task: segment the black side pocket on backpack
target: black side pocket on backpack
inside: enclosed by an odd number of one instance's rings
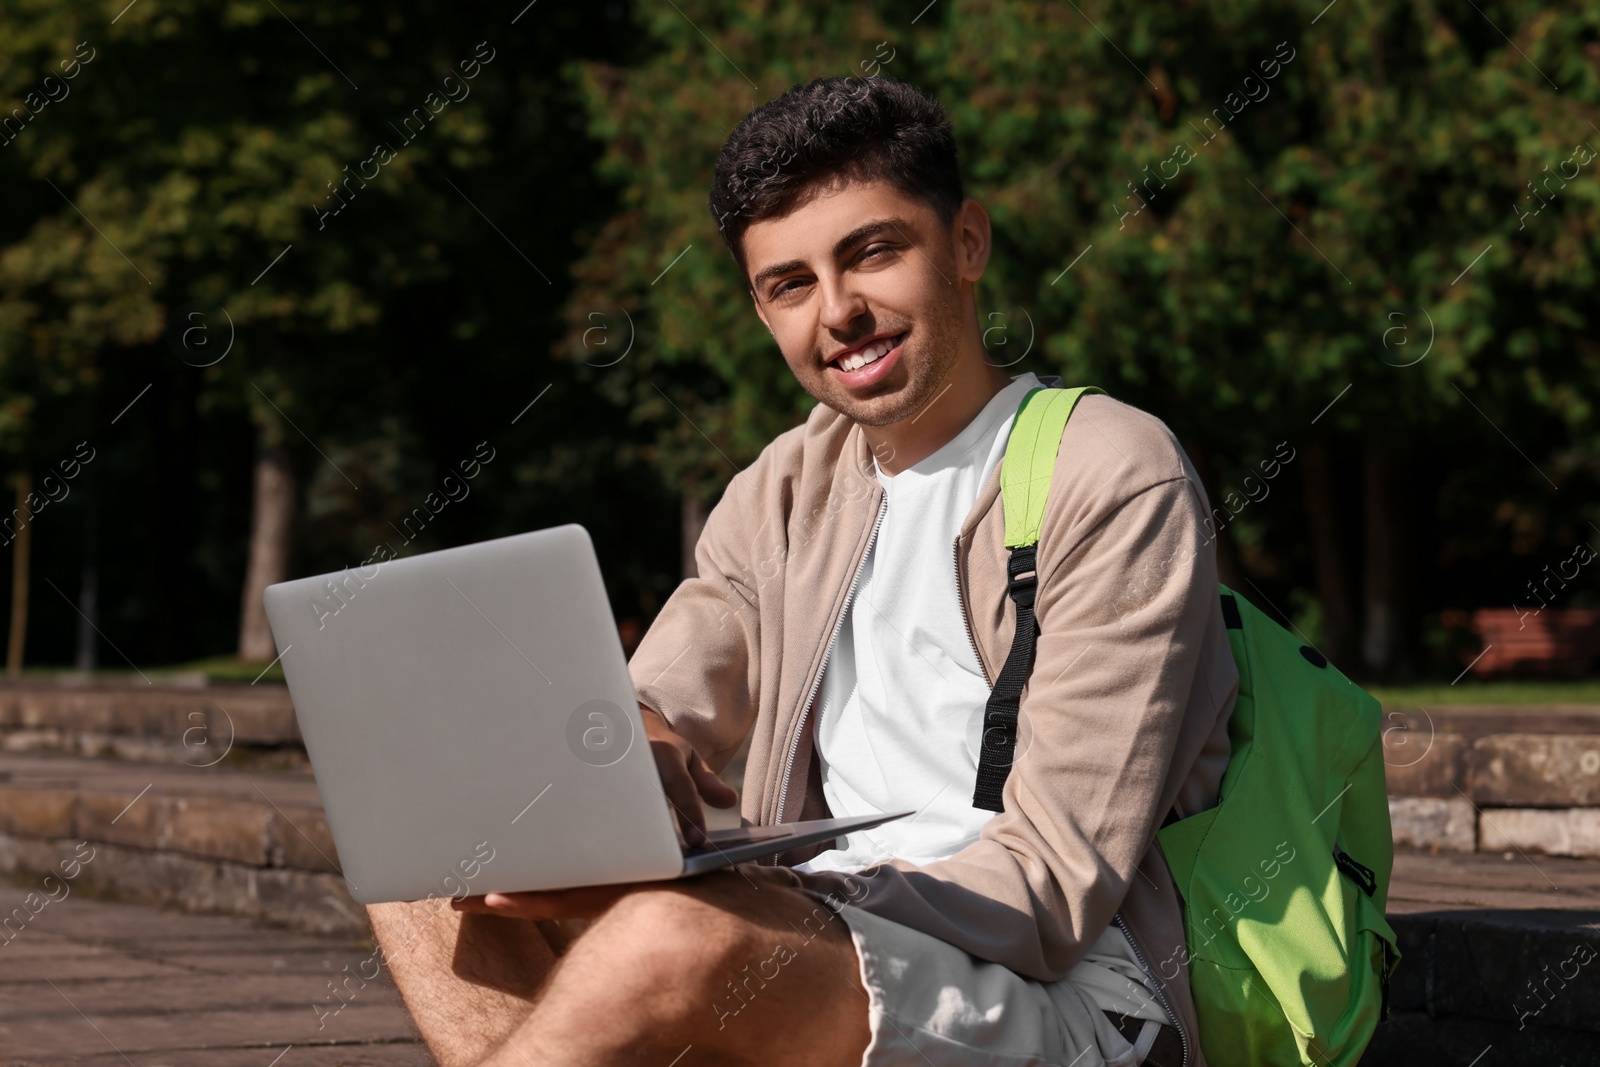
[[[1335,846],[1333,856],[1337,868],[1344,875],[1370,899],[1374,895],[1377,886],[1375,874],[1371,869],[1353,859],[1339,847]],[[1379,976],[1381,995],[1379,1021],[1387,1019],[1389,1012],[1390,979],[1394,966],[1391,945],[1381,935],[1378,939],[1383,955]]]
[[[1377,886],[1375,874],[1372,870],[1352,858],[1336,845],[1333,854],[1334,860],[1339,870],[1370,898],[1375,893]]]

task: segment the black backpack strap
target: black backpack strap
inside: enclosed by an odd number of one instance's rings
[[[1052,472],[1066,423],[1079,399],[1087,393],[1104,393],[1097,386],[1062,390],[1043,388],[1029,390],[1019,405],[1000,470],[1000,488],[1005,514],[1006,545],[1010,547],[1008,593],[1015,605],[1016,625],[1012,646],[986,704],[983,735],[973,802],[974,807],[995,812],[1003,811],[1002,792],[1014,758],[1021,695],[1033,662],[1038,627],[1033,610],[1037,583],[1036,556]]]
[[[973,803],[974,807],[996,812],[1003,811],[1002,792],[1013,761],[1021,694],[1032,666],[1038,629],[1033,608],[1037,582],[1036,563],[1036,544],[1011,548],[1008,560],[1008,593],[1016,607],[1016,629],[1011,648],[986,704],[982,742]]]

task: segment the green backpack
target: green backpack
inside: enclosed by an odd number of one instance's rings
[[[1321,655],[1225,586],[1220,586],[1221,607],[1240,681],[1229,729],[1232,751],[1216,807],[1180,820],[1172,812],[1157,835],[1183,901],[1190,977],[1204,1055],[1214,1065],[1356,1065],[1387,1007],[1388,981],[1399,961],[1395,933],[1384,916],[1393,858],[1377,700],[1347,679]],[[1017,636],[988,702],[974,805],[998,812],[1014,749],[1018,706],[1038,631],[1033,615],[1034,555],[1062,432],[1078,398],[1099,388],[1033,389],[1021,401],[1000,470],[1012,598],[1017,608]]]

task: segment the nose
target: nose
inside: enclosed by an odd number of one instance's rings
[[[838,334],[847,335],[858,332],[851,327],[853,323],[868,312],[866,299],[842,273],[818,278],[819,293],[821,298],[820,325]]]

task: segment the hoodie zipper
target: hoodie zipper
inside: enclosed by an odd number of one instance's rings
[[[992,685],[987,676],[987,671],[970,625],[964,587],[962,580],[959,557],[960,536],[952,543],[953,562],[961,617],[965,631],[982,675],[987,685]]]
[[[877,516],[861,557],[857,564],[842,607],[836,620],[810,691],[801,705],[799,720],[787,754],[774,823],[782,823],[793,765],[802,732],[805,728],[811,705],[820,686],[826,666],[858,585],[863,567],[877,535],[886,509],[887,493],[881,495]],[[773,855],[770,865],[777,866],[778,857]]]
[[[1189,1060],[1189,1044],[1185,1032],[1164,992],[1161,984],[1152,971],[1131,932],[1118,912],[1113,915],[1112,920],[1122,931],[1141,969],[1145,974],[1158,1001],[1171,1020],[1173,1028],[1179,1036],[1182,1052],[1180,1067],[1186,1067]]]

